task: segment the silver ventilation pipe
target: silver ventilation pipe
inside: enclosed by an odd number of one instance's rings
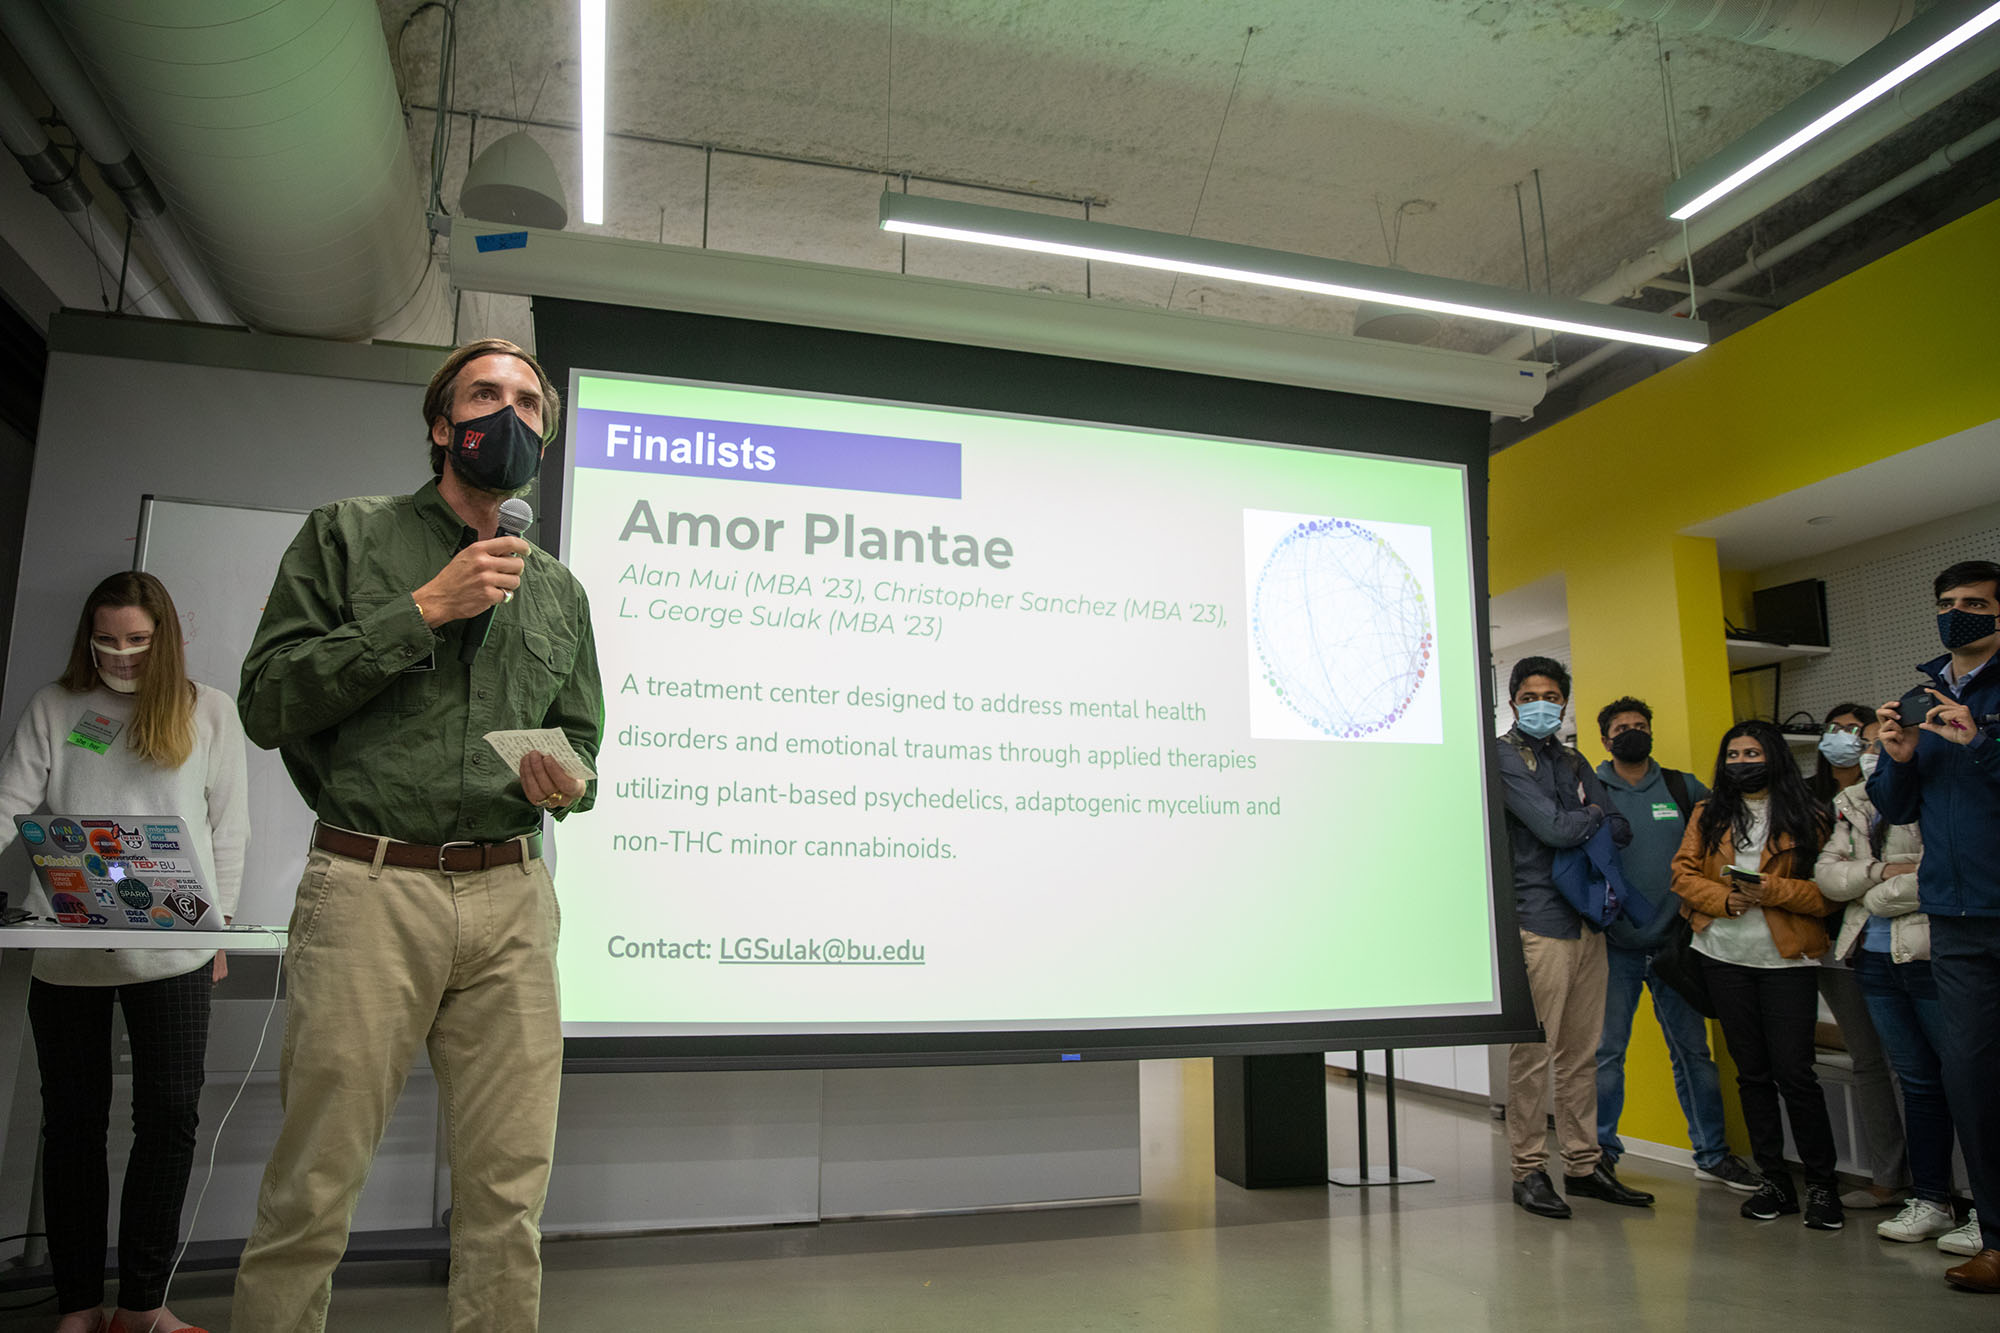
[[[1677,228],[1585,291],[1577,294],[1578,299],[1608,303],[1635,294],[1651,280],[1690,263],[1691,256],[1845,162],[1919,119],[2000,67],[2000,27],[1994,27],[1961,48],[1951,58],[1925,70],[1843,124],[1690,220],[1684,230]],[[1513,361],[1534,351],[1537,336],[1525,333],[1509,337],[1488,354]]]
[[[1937,151],[1896,177],[1766,250],[1757,252],[1737,268],[1697,288],[1700,295],[1727,292],[1925,182],[1947,172],[1972,155],[2000,142],[2000,120],[1993,120]],[[1575,378],[1625,350],[1622,344],[1609,344],[1550,373],[1547,383],[1551,388]],[[1684,298],[1669,309],[1669,315],[1689,311],[1693,301]]]
[[[56,207],[90,250],[103,273],[114,283],[121,281],[133,307],[145,315],[179,320],[181,312],[167,299],[149,266],[143,260],[127,256],[123,235],[105,216],[74,168],[58,154],[42,126],[5,82],[0,80],[0,141],[15,157],[36,189]]]
[[[0,4],[0,25],[96,165],[101,179],[116,191],[137,232],[144,237],[195,318],[206,323],[233,324],[238,321],[166,211],[159,192],[42,10],[31,0]]]
[[[220,292],[246,323],[267,331],[336,339],[395,338],[438,343],[449,336],[450,322],[378,8],[369,0],[46,0],[59,30],[144,160]],[[17,0],[3,0],[0,9],[28,8]]]
[[[1573,4],[1609,11],[1634,21],[1655,24],[1668,33],[1716,37],[1844,65],[1908,22],[1916,9],[1913,0],[1568,0]]]

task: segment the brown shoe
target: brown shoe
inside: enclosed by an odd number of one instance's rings
[[[1983,1293],[2000,1294],[2000,1249],[1987,1248],[1962,1264],[1945,1271],[1945,1277],[1950,1284],[1966,1290]]]

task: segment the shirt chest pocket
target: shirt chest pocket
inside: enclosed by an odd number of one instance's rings
[[[439,691],[436,647],[430,652],[412,657],[377,697],[376,706],[389,713],[401,716],[423,713],[436,703]],[[394,598],[389,594],[355,595],[351,600],[355,620],[364,622],[383,610]]]
[[[518,634],[522,651],[511,656],[506,677],[506,695],[512,711],[522,726],[539,726],[570,674],[575,661],[576,645],[574,641],[538,629],[520,628]]]

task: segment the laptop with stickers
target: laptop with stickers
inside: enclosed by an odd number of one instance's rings
[[[175,816],[137,815],[88,817],[53,814],[12,817],[59,924],[82,928],[190,930],[222,930],[226,924],[215,906],[216,895],[184,821]]]

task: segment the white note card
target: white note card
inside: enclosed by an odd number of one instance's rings
[[[594,779],[597,775],[573,749],[565,732],[558,728],[535,729],[487,732],[484,737],[505,764],[512,770],[518,771],[525,756],[538,750],[554,759],[570,778],[586,780]]]

